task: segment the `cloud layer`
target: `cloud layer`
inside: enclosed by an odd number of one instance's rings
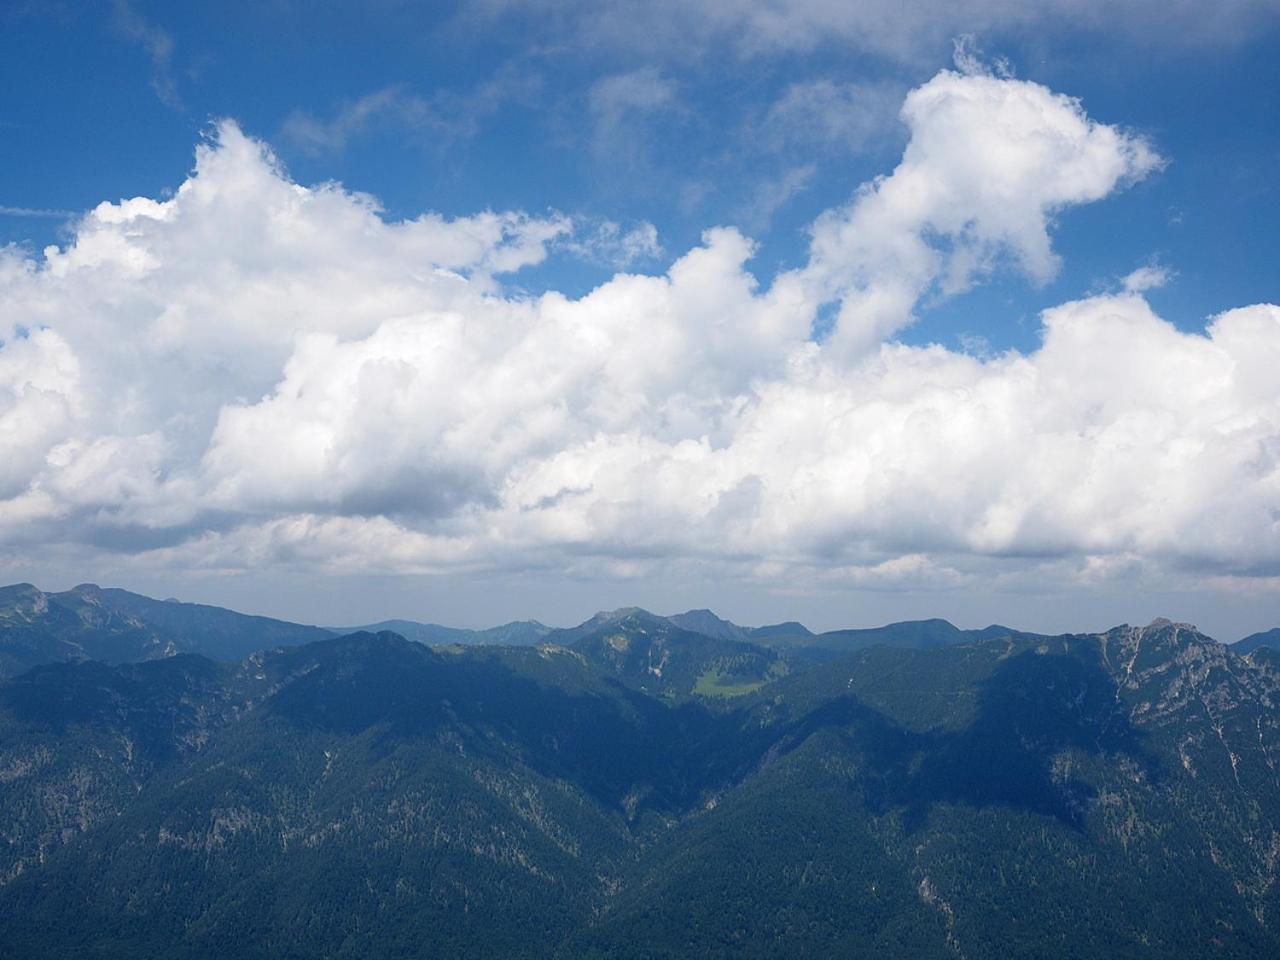
[[[386,223],[373,199],[330,184],[307,188],[292,182],[266,147],[225,122],[197,152],[195,171],[169,199],[103,203],[77,223],[73,242],[32,258],[13,248],[0,255],[0,313],[8,327],[0,354],[0,548],[15,558],[34,550],[113,551],[168,568],[241,569],[277,565],[368,571],[552,568],[628,575],[674,558],[784,583],[819,577],[858,583],[955,582],[1039,563],[1067,563],[1087,577],[1133,563],[1267,577],[1280,568],[1280,391],[1280,308],[1251,306],[1216,317],[1203,334],[1182,333],[1154,314],[1141,295],[1156,275],[1045,312],[1040,349],[985,358],[893,341],[923,298],[950,295],[1003,268],[1042,282],[1055,272],[1051,224],[1063,208],[1098,200],[1155,171],[1162,161],[1142,138],[1090,120],[1079,103],[1026,81],[947,70],[909,95],[901,111],[911,136],[899,166],[814,222],[808,262],[765,283],[747,271],[754,244],[731,226],[711,229],[660,276],[620,273],[584,297],[513,294],[503,280],[554,253],[622,260],[659,252],[651,227],[634,231],[512,212]]]

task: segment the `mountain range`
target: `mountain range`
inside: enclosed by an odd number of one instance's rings
[[[532,619],[478,629],[398,619],[347,627],[312,626],[172,599],[158,600],[128,591],[85,583],[62,592],[45,592],[29,583],[0,587],[0,676],[11,676],[40,664],[88,658],[110,663],[134,662],[193,652],[215,660],[238,661],[254,652],[361,632],[391,632],[426,645],[534,645],[542,642],[567,643],[598,628],[636,616],[703,637],[764,647],[805,662],[831,658],[877,644],[918,649],[1011,636],[1033,639],[1043,635],[999,625],[964,630],[943,619],[904,621],[868,628],[842,629],[815,633],[796,620],[755,627],[740,626],[704,608],[661,617],[635,607],[600,612],[574,628],[553,628]],[[1233,649],[1243,654],[1262,646],[1280,649],[1280,627],[1241,639]]]
[[[1280,653],[1263,644],[1243,652],[1172,621],[1050,638],[999,627],[964,632],[940,620],[815,635],[796,624],[744,629],[703,610],[665,617],[634,608],[600,614],[572,629],[513,630],[517,644],[442,637],[429,645],[388,630],[345,634],[91,587],[48,595],[22,585],[0,592],[0,647],[15,669],[44,653],[48,659],[0,681],[0,957],[810,957],[945,958],[1256,957],[1280,955]]]

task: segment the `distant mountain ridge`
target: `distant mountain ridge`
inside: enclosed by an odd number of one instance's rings
[[[199,653],[214,659],[238,660],[255,651],[275,646],[303,644],[331,636],[321,628],[243,614],[215,606],[154,599],[119,589],[82,584],[64,592],[46,593],[29,583],[0,588],[0,675],[17,673],[39,664],[85,658],[115,663],[154,659],[182,653]]]
[[[352,627],[333,627],[325,628],[335,635],[363,632],[377,633],[391,631],[411,640],[429,645],[461,644],[466,645],[529,645],[538,643],[551,632],[551,628],[535,620],[515,621],[490,628],[476,629],[451,627],[433,623],[427,623],[398,619]]]
[[[691,697],[730,698],[751,692],[767,682],[790,672],[790,666],[777,651],[742,640],[738,629],[706,611],[695,611],[693,617],[663,617],[636,607],[599,613],[578,627],[551,631],[545,642],[570,649],[595,666],[643,692],[670,700]],[[715,632],[696,631],[679,626],[680,619]]]
[[[1245,654],[1262,647],[1280,650],[1280,627],[1252,634],[1232,644],[1232,648],[1236,653]]]
[[[750,631],[721,618],[708,609],[698,609],[679,614],[670,615],[665,618],[682,629],[721,639],[738,640],[747,640]]]
[[[123,590],[84,584],[60,593],[45,593],[29,583],[0,587],[0,676],[14,675],[42,663],[85,658],[114,663],[133,662],[195,652],[216,660],[235,661],[259,650],[302,644],[345,633],[390,631],[425,645],[534,645],[547,642],[565,646],[631,618],[631,630],[644,620],[653,630],[660,621],[675,630],[726,644],[745,644],[753,650],[701,644],[703,691],[741,693],[798,665],[832,659],[866,647],[880,644],[918,649],[1004,637],[1033,638],[1042,636],[998,625],[964,631],[943,619],[897,622],[878,627],[814,632],[795,620],[757,627],[741,626],[702,608],[661,617],[635,606],[600,612],[574,627],[553,628],[534,620],[517,621],[481,630],[399,619],[351,627],[320,627],[249,615],[209,605],[157,600]],[[682,680],[674,686],[670,676],[659,684],[672,695],[689,695]],[[740,671],[749,660],[754,666]]]
[[[885,645],[910,649],[924,649],[1010,637],[1021,639],[1039,639],[1046,636],[997,625],[992,625],[979,629],[961,629],[946,620],[934,618],[920,621],[901,621],[878,627],[836,630],[806,637],[777,637],[775,642],[787,646],[795,646],[824,650],[833,653],[844,653],[876,645]]]

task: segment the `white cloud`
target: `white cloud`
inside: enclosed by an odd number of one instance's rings
[[[0,313],[15,329],[0,350],[0,542],[7,551],[115,548],[167,569],[235,569],[274,565],[365,571],[527,568],[642,571],[671,558],[777,581],[888,585],[1002,575],[1033,557],[1095,570],[1143,561],[1248,577],[1280,568],[1280,400],[1272,374],[1280,358],[1280,307],[1254,306],[1221,315],[1201,334],[1182,333],[1152,313],[1134,280],[1125,293],[1092,297],[1045,312],[1043,346],[1029,354],[976,355],[892,342],[922,296],[964,287],[1007,260],[1036,280],[1055,269],[1048,230],[1061,208],[1103,198],[1159,164],[1143,141],[1088,119],[1077,102],[1015,79],[945,72],[908,96],[903,112],[911,137],[899,167],[817,221],[809,263],[764,285],[745,269],[755,247],[737,229],[715,228],[659,276],[619,274],[582,298],[504,293],[500,278],[586,237],[564,218],[505,213],[385,222],[372,199],[331,184],[306,189],[290,181],[266,148],[226,123],[198,150],[196,171],[170,199],[102,204],[77,223],[74,243],[32,262],[12,248],[0,255]],[[603,240],[649,253],[657,241],[643,226],[635,236],[617,227]],[[820,345],[809,332],[825,303],[839,304],[834,333]]]
[[[654,260],[663,253],[656,227],[647,221],[636,223],[628,227],[611,220],[602,220],[591,223],[580,222],[573,236],[558,243],[557,249],[564,250],[585,261],[616,269],[625,269],[635,264]]]
[[[783,281],[804,287],[811,298],[841,301],[835,346],[846,353],[871,346],[908,322],[913,305],[936,283],[945,294],[963,290],[1002,256],[1011,256],[1033,280],[1046,281],[1057,268],[1048,233],[1051,216],[1067,206],[1094,201],[1159,167],[1161,160],[1145,141],[1089,119],[1078,102],[1039,85],[982,74],[943,72],[908,95],[901,111],[911,135],[902,160],[892,174],[863,187],[845,208],[829,211],[814,225],[810,263]],[[947,239],[950,249],[941,249],[932,238]]]
[[[1121,280],[1122,289],[1130,293],[1142,293],[1152,289],[1157,289],[1164,286],[1173,279],[1174,274],[1169,269],[1158,264],[1149,264],[1132,271]]]
[[[43,329],[8,342],[0,350],[0,448],[5,454],[0,461],[0,498],[13,499],[25,491],[32,476],[40,472],[46,454],[61,436],[65,424],[81,411],[79,363],[68,344],[55,330]]]

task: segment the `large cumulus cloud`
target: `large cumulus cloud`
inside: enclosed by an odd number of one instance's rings
[[[1162,161],[1141,138],[1089,119],[1080,104],[1027,81],[945,71],[909,95],[902,111],[911,136],[900,165],[815,222],[808,262],[765,283],[747,271],[754,244],[732,227],[715,228],[660,275],[619,274],[582,298],[512,293],[504,278],[558,250],[580,250],[593,231],[562,217],[501,213],[386,223],[373,199],[331,184],[307,188],[290,181],[266,147],[227,122],[198,150],[195,171],[169,199],[104,203],[80,220],[72,242],[34,258],[11,248],[0,259],[0,548],[15,557],[34,549],[114,550],[168,568],[251,568],[277,564],[372,572],[569,566],[625,573],[671,556],[781,582],[818,575],[868,583],[998,574],[1033,559],[1094,570],[1133,561],[1263,576],[1280,566],[1280,397],[1271,374],[1280,362],[1280,308],[1251,306],[1216,317],[1203,333],[1182,333],[1153,313],[1135,285],[1047,310],[1039,349],[984,358],[893,341],[922,297],[954,292],[1001,268],[1043,281],[1056,269],[1049,228],[1061,208],[1098,200],[1155,170]]]

